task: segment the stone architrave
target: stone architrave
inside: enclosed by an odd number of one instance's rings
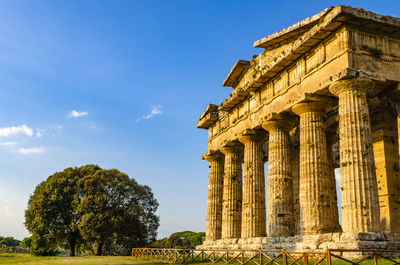
[[[207,205],[206,228],[206,241],[213,241],[221,238],[222,218],[222,211],[223,189],[224,160],[224,156],[220,152],[208,152],[201,157],[210,163],[209,168],[209,181],[208,188]]]
[[[240,143],[231,143],[221,148],[220,150],[225,156],[225,162],[223,192],[222,224],[222,234],[221,238],[224,239],[240,238],[241,234],[242,204],[242,174],[243,148]]]
[[[293,202],[293,182],[291,169],[290,152],[290,143],[289,130],[293,125],[293,121],[287,117],[280,115],[275,115],[262,124],[263,128],[269,132],[268,171],[268,236],[276,237],[279,236],[292,236],[294,233]]]
[[[292,108],[293,112],[300,116],[300,178],[299,182],[300,218],[300,230],[301,234],[315,234],[333,231],[333,211],[331,203],[330,193],[332,193],[328,163],[325,126],[323,118],[324,110],[327,102],[309,102],[307,103],[299,103]]]
[[[339,98],[339,122],[341,189],[342,223],[343,232],[380,232],[380,218],[376,174],[374,166],[373,148],[372,143],[370,120],[367,98],[367,91],[373,88],[373,82],[367,79],[355,78],[356,79],[341,80],[334,83],[330,86],[329,90]]]
[[[266,136],[265,131],[261,130],[248,129],[239,137],[239,141],[244,144],[244,166],[243,173],[244,179],[243,184],[242,215],[241,238],[263,237],[266,233],[266,215],[265,192],[264,161],[263,163],[263,146]]]

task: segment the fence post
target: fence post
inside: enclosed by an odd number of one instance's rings
[[[304,253],[303,260],[304,260],[303,265],[308,265],[308,257],[307,253]]]
[[[331,265],[332,264],[331,259],[331,254],[330,249],[327,249],[326,257],[326,261],[327,265]]]
[[[286,252],[284,249],[282,253],[283,261],[283,265],[287,265],[287,257]]]
[[[375,250],[374,251],[373,255],[374,259],[374,265],[377,265],[378,263],[376,254],[377,254]]]

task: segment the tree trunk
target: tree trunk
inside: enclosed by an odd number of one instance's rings
[[[102,254],[103,243],[102,242],[98,244],[97,253],[96,254],[97,256],[101,256]]]
[[[75,256],[75,255],[76,239],[74,239],[76,238],[72,239],[69,241],[70,251],[70,256]]]

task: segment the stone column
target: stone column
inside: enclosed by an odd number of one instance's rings
[[[300,214],[299,193],[299,144],[296,140],[291,142],[290,151],[290,157],[291,171],[293,182],[293,210],[294,230],[294,234],[296,235],[300,234]]]
[[[209,168],[209,180],[208,189],[207,206],[206,229],[206,241],[213,241],[221,238],[222,216],[223,183],[224,161],[224,156],[219,152],[208,152],[201,157],[206,160],[210,163]]]
[[[380,212],[381,227],[384,232],[400,232],[400,177],[398,139],[397,124],[396,120],[397,116],[396,111],[387,107],[380,107],[371,112],[371,119],[373,146],[374,158],[376,171]]]
[[[222,239],[241,238],[241,226],[242,204],[242,167],[243,155],[242,148],[239,143],[231,143],[221,148],[221,151],[225,156],[224,182],[223,195],[222,222]]]
[[[339,116],[340,160],[341,184],[342,227],[343,232],[380,232],[380,219],[376,175],[374,165],[370,120],[366,92],[373,87],[373,82],[367,79],[358,78],[349,80],[340,80],[331,85],[329,89],[334,94],[338,96],[339,100]]]
[[[287,118],[281,116],[277,116],[263,123],[263,128],[269,132],[268,171],[268,236],[292,236],[294,233],[293,206],[293,185],[291,171],[290,151],[289,146],[290,145],[289,132],[290,127],[293,123]]]
[[[328,169],[327,148],[325,128],[323,117],[323,110],[326,104],[322,102],[311,102],[309,103],[299,103],[293,107],[293,112],[300,116],[300,172],[299,189],[300,211],[300,226],[301,234],[312,234],[328,232],[332,232],[333,228],[333,216],[330,197],[329,195],[332,191],[330,187],[330,174]]]
[[[266,216],[265,193],[264,162],[263,164],[263,152],[262,147],[265,140],[265,132],[261,130],[247,130],[239,137],[239,141],[244,144],[244,166],[243,173],[244,177],[243,188],[242,217],[241,238],[264,237],[266,233]]]
[[[327,149],[328,167],[328,171],[330,175],[329,180],[331,193],[327,194],[330,198],[331,202],[333,220],[332,221],[333,228],[332,232],[339,232],[340,230],[339,218],[338,209],[337,195],[336,184],[336,180],[333,154],[332,145],[338,141],[336,133],[329,133],[331,134],[327,134]]]

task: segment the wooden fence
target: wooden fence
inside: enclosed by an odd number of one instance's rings
[[[205,250],[183,249],[168,249],[146,248],[132,248],[132,256],[138,258],[143,258],[168,262],[183,263],[187,263],[210,262],[214,263],[218,262],[244,265],[244,264],[265,265],[327,265],[338,264],[365,265],[374,263],[374,265],[382,264],[387,265],[395,264],[400,265],[400,250],[377,250],[371,249],[355,250],[333,249],[322,251],[307,251],[303,252],[297,251],[273,250]],[[348,258],[359,256],[362,257],[357,259]]]
[[[17,253],[28,254],[30,253],[30,249],[29,248],[13,247],[4,246],[0,246],[0,253]]]

